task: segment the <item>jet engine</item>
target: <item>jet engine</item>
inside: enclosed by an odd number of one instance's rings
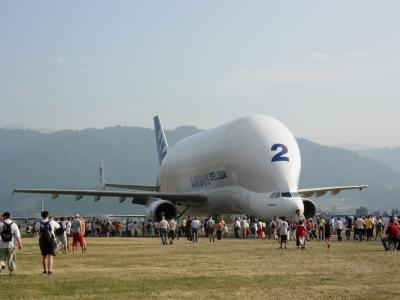
[[[305,218],[311,218],[315,216],[316,214],[316,206],[314,202],[309,199],[305,198],[302,198],[303,203],[304,207],[304,214]]]
[[[167,219],[176,218],[177,214],[177,210],[174,204],[169,201],[160,199],[154,199],[147,207],[147,213],[146,215],[147,219],[151,219],[151,220],[159,222],[163,216]]]

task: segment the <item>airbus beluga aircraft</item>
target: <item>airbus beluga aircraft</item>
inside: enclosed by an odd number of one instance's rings
[[[274,216],[283,216],[292,217],[298,209],[307,217],[314,216],[316,212],[316,205],[307,197],[321,196],[329,192],[336,194],[342,190],[367,188],[367,185],[361,185],[298,189],[301,164],[301,157],[296,140],[288,128],[278,121],[265,115],[250,115],[183,139],[170,148],[167,142],[163,128],[158,116],[154,116],[154,121],[160,171],[157,182],[155,186],[118,184],[106,183],[104,179],[103,167],[101,167],[102,190],[32,189],[15,189],[14,193],[28,193],[51,194],[53,199],[61,195],[75,195],[77,202],[84,196],[93,196],[96,202],[102,197],[117,197],[121,203],[130,197],[132,203],[147,205],[148,217],[159,221],[163,215],[168,219],[172,217],[178,217],[184,214],[198,216],[230,214],[244,214],[263,219],[270,219]],[[125,191],[105,190],[106,187],[123,188]]]

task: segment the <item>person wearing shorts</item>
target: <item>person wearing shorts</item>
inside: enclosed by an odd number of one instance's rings
[[[82,253],[84,253],[84,242],[83,237],[81,231],[81,223],[79,219],[80,215],[78,214],[77,214],[74,219],[71,223],[71,231],[73,239],[72,245],[72,249],[73,253],[77,250],[78,244],[79,243]]]
[[[215,238],[214,234],[215,228],[215,222],[212,217],[213,216],[210,216],[207,222],[208,231],[208,235],[210,242],[215,242]]]
[[[287,242],[288,228],[288,224],[285,217],[283,217],[285,216],[281,217],[281,223],[280,221],[278,230],[280,234],[280,245],[279,249],[282,249],[283,243],[285,247],[286,250],[287,248]]]
[[[57,245],[55,239],[55,234],[54,232],[60,225],[49,217],[49,212],[44,210],[41,214],[42,220],[36,224],[35,231],[39,233],[39,245],[41,252],[42,258],[43,274],[49,275],[53,274],[52,270],[53,264],[53,256],[56,256]],[[44,234],[48,232],[48,237]]]

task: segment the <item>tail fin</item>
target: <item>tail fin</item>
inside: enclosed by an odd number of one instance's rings
[[[99,174],[100,178],[100,185],[101,189],[103,189],[104,190],[106,185],[104,171],[104,167],[102,159],[100,162]]]
[[[154,122],[156,139],[158,156],[160,165],[169,148],[161,122],[158,115],[153,118]]]

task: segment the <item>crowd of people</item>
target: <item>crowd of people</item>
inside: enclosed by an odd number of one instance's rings
[[[41,220],[32,225],[26,225],[25,229],[26,233],[38,236],[40,250],[42,257],[43,274],[53,275],[53,256],[57,255],[57,250],[64,254],[78,252],[78,245],[82,254],[88,249],[85,237],[117,237],[121,236],[134,237],[152,237],[159,236],[163,245],[174,244],[175,240],[181,237],[195,243],[199,241],[200,236],[206,237],[209,242],[219,241],[229,233],[228,225],[222,217],[217,219],[211,216],[201,221],[196,217],[184,217],[178,222],[173,218],[167,220],[163,216],[159,223],[151,220],[144,222],[129,220],[124,223],[109,219],[101,220],[97,218],[86,220],[77,214],[73,217],[53,217],[46,211],[42,211]],[[297,210],[295,217],[290,220],[285,217],[275,217],[268,223],[252,218],[236,218],[230,225],[233,229],[233,237],[237,239],[266,239],[278,241],[279,249],[287,249],[287,242],[291,240],[296,241],[296,245],[299,249],[306,250],[306,241],[316,240],[317,241],[324,240],[328,249],[330,248],[332,236],[336,236],[337,241],[341,242],[345,238],[360,241],[381,240],[385,250],[400,250],[400,234],[399,217],[391,216],[386,224],[384,218],[377,216],[334,218],[320,216],[307,219]],[[16,257],[17,249],[22,250],[21,231],[17,223],[13,222],[9,212],[4,212],[0,219],[0,274],[7,266],[11,276],[16,271]]]

